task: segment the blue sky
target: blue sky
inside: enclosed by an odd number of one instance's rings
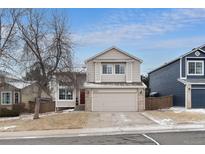
[[[75,45],[74,49],[75,57],[75,63],[82,64],[85,59],[103,50],[112,46],[116,46],[144,60],[142,67],[142,73],[145,74],[151,70],[166,62],[176,58],[192,49],[193,48],[205,44],[205,9],[63,9],[64,13],[68,15],[70,28]]]

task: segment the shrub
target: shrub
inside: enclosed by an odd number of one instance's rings
[[[20,111],[18,110],[10,110],[5,108],[1,108],[0,111],[0,117],[12,117],[19,116],[20,115]]]
[[[14,110],[20,113],[25,112],[25,104],[23,103],[19,103],[21,104],[13,104],[12,106],[12,110]]]

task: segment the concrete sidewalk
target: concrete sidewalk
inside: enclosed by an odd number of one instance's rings
[[[105,135],[124,134],[136,134],[145,133],[164,132],[170,132],[199,131],[205,131],[205,125],[199,124],[195,124],[193,125],[189,124],[185,124],[183,125],[164,126],[156,125],[152,125],[146,126],[148,125],[143,125],[135,127],[122,127],[102,128],[94,128],[74,129],[68,129],[54,130],[34,131],[29,131],[9,132],[0,132],[0,139],[8,139],[29,138],[36,138],[55,137],[65,137],[84,136],[90,136]]]

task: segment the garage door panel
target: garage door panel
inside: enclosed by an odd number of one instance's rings
[[[192,89],[192,108],[205,108],[205,89]]]
[[[110,93],[104,92],[95,92],[93,95],[93,111],[136,111],[136,93],[130,92],[132,93],[125,93],[119,92],[121,93],[115,92],[108,92]]]

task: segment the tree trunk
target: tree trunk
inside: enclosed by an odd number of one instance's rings
[[[39,86],[38,93],[38,97],[36,99],[35,106],[34,115],[33,119],[39,119],[39,115],[41,100],[41,95],[42,91],[40,87]]]

